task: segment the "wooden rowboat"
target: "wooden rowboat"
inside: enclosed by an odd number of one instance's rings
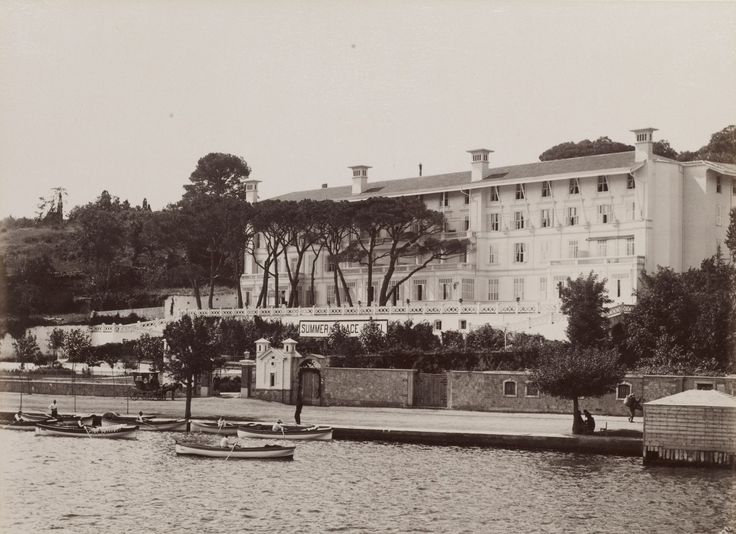
[[[190,430],[193,432],[201,432],[211,434],[215,434],[227,436],[237,436],[238,425],[226,422],[223,426],[219,426],[217,422],[213,422],[200,420],[190,420]]]
[[[333,431],[332,427],[326,426],[320,426],[288,425],[284,426],[282,430],[273,430],[273,425],[258,423],[239,424],[237,434],[239,438],[258,438],[275,439],[298,440],[316,440],[327,441],[331,440]]]
[[[36,423],[36,435],[47,436],[59,436],[89,438],[124,439],[130,439],[135,437],[138,426],[128,425],[122,425],[99,427],[86,427],[55,425],[51,425]]]
[[[240,447],[238,446],[225,448],[204,444],[175,442],[175,451],[177,455],[188,455],[213,458],[250,459],[293,459],[295,447],[291,446],[268,445],[261,447]]]
[[[102,425],[106,427],[122,424],[126,424],[137,425],[141,431],[180,431],[184,432],[188,431],[188,423],[186,419],[160,418],[143,416],[143,421],[138,421],[136,416],[120,416],[111,412],[109,412],[102,416]]]
[[[30,421],[22,420],[20,421],[13,421],[0,427],[4,429],[26,431],[35,431],[36,426],[39,421]],[[58,421],[55,419],[46,419],[40,422],[48,424],[53,424]]]

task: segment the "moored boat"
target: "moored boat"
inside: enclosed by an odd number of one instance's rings
[[[288,440],[316,440],[327,441],[331,440],[333,431],[332,427],[315,425],[311,426],[297,425],[284,425],[280,430],[274,430],[273,425],[258,423],[239,424],[237,433],[238,437],[243,438],[285,439]]]
[[[59,425],[50,425],[37,423],[35,431],[37,435],[46,436],[87,437],[95,439],[97,438],[116,439],[127,439],[134,438],[139,426],[131,425],[120,425],[100,427],[86,427]]]
[[[193,443],[175,442],[175,451],[177,455],[188,455],[215,458],[252,459],[292,459],[294,454],[295,446],[290,446],[268,445],[261,447],[241,447],[237,445],[226,448],[204,444]]]
[[[138,420],[138,416],[122,416],[112,412],[108,412],[102,416],[102,426],[110,426],[122,424],[126,424],[137,425],[141,431],[180,431],[184,432],[188,431],[188,423],[186,419],[164,418],[160,418],[149,416],[143,416],[142,421]]]
[[[13,421],[3,425],[1,428],[5,429],[25,431],[35,431],[36,426],[38,422],[42,422],[48,424],[53,424],[57,422],[55,419],[48,419],[48,418],[42,421],[28,421],[24,420],[18,421]]]
[[[207,421],[192,419],[190,422],[190,430],[193,432],[201,432],[211,434],[215,434],[227,436],[237,436],[238,425],[226,422],[222,426],[216,422]]]

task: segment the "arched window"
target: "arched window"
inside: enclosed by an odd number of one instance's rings
[[[507,380],[503,382],[503,388],[504,396],[509,397],[516,397],[517,395],[516,390],[517,392],[517,386],[516,381],[511,380]]]
[[[632,387],[630,383],[624,382],[617,385],[616,392],[616,400],[624,400],[632,391]]]

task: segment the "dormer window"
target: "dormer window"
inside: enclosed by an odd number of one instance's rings
[[[516,184],[515,196],[516,200],[525,199],[525,191],[524,184]]]
[[[448,207],[449,205],[449,193],[444,191],[441,195],[440,203],[440,207]]]
[[[542,198],[551,197],[551,185],[550,181],[544,181],[542,184]]]
[[[608,189],[608,185],[607,176],[598,176],[597,187],[597,191],[600,192],[606,192],[610,189]]]
[[[575,178],[571,178],[569,182],[569,194],[572,195],[576,195],[580,193],[579,186],[579,179]]]
[[[499,193],[498,186],[492,186],[490,189],[489,198],[490,202],[498,202],[499,200]]]

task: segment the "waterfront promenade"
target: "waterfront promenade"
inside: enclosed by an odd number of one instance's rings
[[[551,449],[633,455],[641,443],[641,439],[594,436],[575,436],[571,434],[572,414],[508,413],[429,409],[335,407],[305,406],[302,412],[302,424],[326,424],[335,427],[337,438],[374,440],[379,439],[425,443],[497,446],[513,448]],[[192,418],[210,418],[222,416],[230,420],[248,420],[293,422],[294,406],[260,400],[223,397],[193,398],[192,405]],[[108,411],[134,414],[140,412],[169,417],[184,417],[185,399],[158,401],[127,401],[123,398],[76,396],[76,412],[101,414]],[[23,395],[23,411],[45,411],[52,399],[56,398],[62,413],[74,412],[74,396]],[[638,417],[635,423],[629,423],[626,417],[606,416],[596,416],[597,429],[606,428],[610,431],[642,431],[642,418]],[[17,393],[0,393],[0,412],[17,412],[20,398]],[[586,404],[581,400],[581,410]]]

